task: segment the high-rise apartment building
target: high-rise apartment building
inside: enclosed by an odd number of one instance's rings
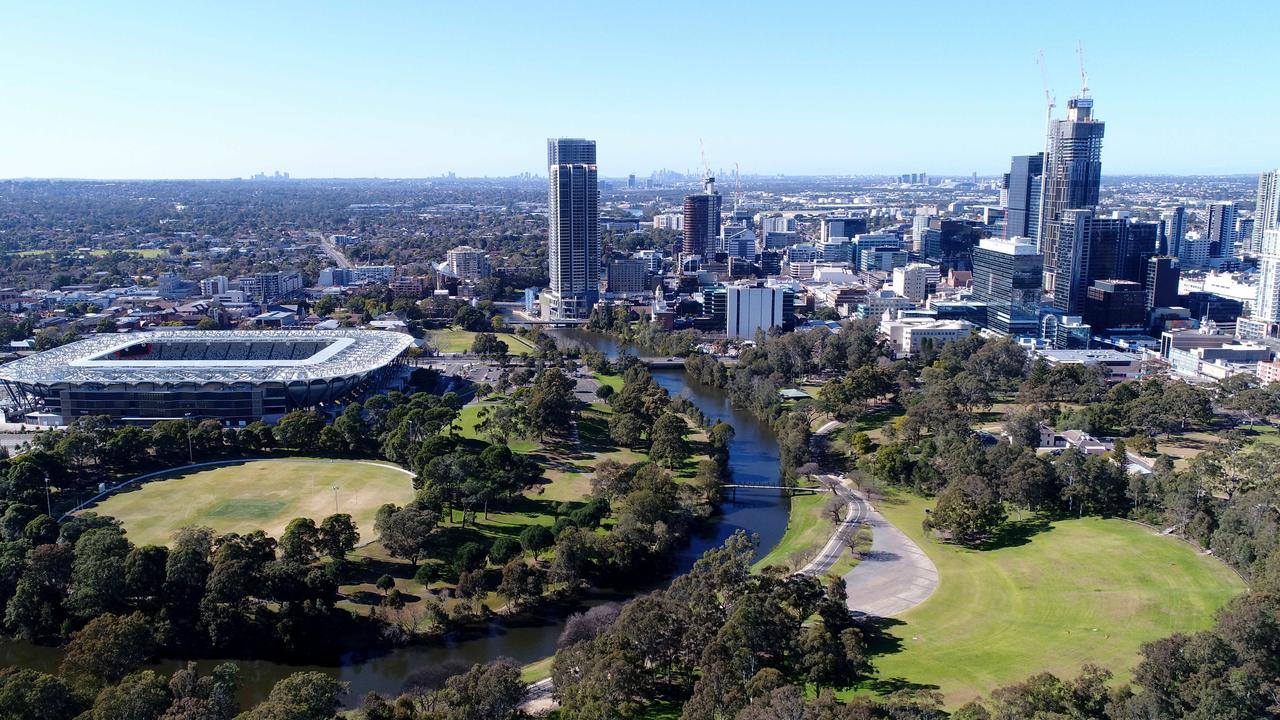
[[[1280,227],[1265,230],[1262,236],[1259,287],[1252,317],[1259,322],[1271,324],[1280,322]]]
[[[1162,212],[1160,218],[1159,253],[1175,257],[1180,257],[1182,253],[1182,245],[1186,232],[1186,212],[1184,207],[1177,206],[1171,209]]]
[[[1034,335],[1039,327],[1038,310],[1043,284],[1043,261],[1035,244],[1027,238],[998,239],[984,238],[973,251],[972,293],[975,300],[987,304],[987,328],[1008,335]]]
[[[1262,173],[1259,178],[1250,252],[1255,254],[1263,252],[1264,234],[1267,230],[1280,228],[1280,168],[1273,171]]]
[[[463,245],[447,251],[446,262],[448,270],[462,281],[469,282],[475,282],[490,275],[490,264],[486,252],[481,249]]]
[[[1038,214],[1039,187],[1042,181],[1044,158],[1043,152],[1032,155],[1012,157],[1010,172],[1008,176],[1006,226],[1006,236],[1010,238],[1021,237],[1034,238],[1039,228],[1033,226],[1032,221]]]
[[[794,294],[790,288],[770,286],[758,281],[728,285],[726,289],[726,336],[740,338],[754,338],[757,331],[766,331],[775,327],[784,327],[794,320]]]
[[[1098,204],[1101,173],[1101,153],[1105,124],[1093,117],[1093,98],[1082,96],[1069,99],[1066,119],[1052,121],[1050,126],[1048,150],[1044,163],[1043,188],[1040,209],[1038,242],[1045,264],[1045,289],[1053,293],[1058,271],[1057,250],[1063,219],[1067,211],[1093,207]],[[1079,291],[1083,299],[1084,287]]]
[[[598,168],[595,142],[583,139],[548,139],[549,215],[548,252],[550,287],[544,299],[543,314],[550,319],[574,319],[587,317],[598,300],[599,282]]]
[[[1220,202],[1209,205],[1206,221],[1206,237],[1209,243],[1208,254],[1211,261],[1231,257],[1233,253],[1235,241],[1235,231],[1237,215],[1236,206],[1233,202]]]
[[[1094,224],[1100,220],[1090,209],[1070,209],[1062,212],[1053,223],[1055,253],[1054,272],[1056,276],[1052,291],[1054,308],[1063,314],[1075,316],[1083,314],[1087,290],[1090,284],[1091,253],[1093,246]]]
[[[683,253],[704,258],[717,247],[721,233],[722,196],[715,190],[715,179],[707,176],[704,180],[704,193],[685,196],[683,207]]]

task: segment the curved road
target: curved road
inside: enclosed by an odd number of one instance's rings
[[[815,558],[799,572],[817,577],[827,572],[844,552],[848,552],[849,541],[859,525],[865,522],[872,528],[872,548],[856,567],[844,576],[847,587],[847,606],[853,614],[882,617],[896,615],[920,604],[930,596],[938,585],[937,568],[919,546],[880,514],[862,494],[840,476],[822,476],[823,484],[833,489],[846,503],[845,519],[838,524],[830,539]]]

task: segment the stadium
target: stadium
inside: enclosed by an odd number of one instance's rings
[[[161,331],[123,335],[100,335],[53,349],[0,366],[0,380],[11,415],[21,414],[33,424],[61,425],[86,416],[105,415],[120,423],[147,425],[163,419],[215,419],[230,425],[262,420],[273,421],[291,410],[321,406],[375,389],[398,372],[403,352],[414,342],[409,335],[384,331],[348,329],[342,330],[228,331]]]

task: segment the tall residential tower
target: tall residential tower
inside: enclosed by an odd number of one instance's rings
[[[595,142],[583,139],[548,139],[549,213],[548,256],[550,287],[543,300],[543,317],[550,319],[580,319],[588,316],[599,298],[599,277],[598,174]]]
[[[683,207],[683,242],[682,249],[685,254],[704,257],[718,246],[721,230],[722,197],[715,189],[715,178],[709,176],[704,179],[704,190],[702,194],[693,194],[685,197]]]
[[[1093,99],[1082,93],[1080,97],[1069,99],[1067,118],[1051,122],[1047,155],[1044,162],[1043,188],[1040,206],[1038,241],[1045,265],[1044,283],[1046,291],[1053,292],[1059,266],[1077,264],[1071,259],[1058,259],[1058,246],[1064,214],[1070,210],[1092,208],[1098,204],[1101,173],[1101,153],[1105,124],[1093,117]]]

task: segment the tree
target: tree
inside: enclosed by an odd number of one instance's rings
[[[493,358],[497,358],[506,356],[508,352],[508,345],[492,333],[480,333],[475,336],[471,349],[472,353],[484,357]]]
[[[684,419],[675,413],[666,413],[660,417],[651,432],[650,459],[671,468],[675,467],[680,464],[688,457],[689,451],[686,439],[688,427]]]
[[[0,718],[7,720],[25,720],[29,718],[38,718],[42,720],[71,720],[79,714],[81,708],[72,688],[64,678],[29,669],[12,666],[0,671]]]
[[[75,558],[72,569],[73,588],[67,600],[67,608],[80,618],[88,619],[106,613],[124,609],[125,581],[124,565],[125,558],[131,549],[121,530],[115,527],[103,527],[87,531],[75,542]]]
[[[125,677],[118,685],[105,687],[95,699],[91,714],[92,720],[158,720],[169,707],[171,699],[168,684],[164,677],[151,670],[147,670]]]
[[[378,519],[375,523],[375,529],[384,547],[392,556],[407,559],[416,567],[419,560],[427,551],[430,537],[438,522],[439,516],[434,512],[407,507],[402,509],[396,509],[385,515],[380,511]]]
[[[475,665],[467,672],[448,678],[438,698],[443,710],[440,720],[517,720],[525,715],[520,709],[525,699],[526,689],[521,677],[520,667],[511,660],[501,659],[485,665]]]
[[[275,438],[281,447],[303,450],[308,450],[316,447],[325,425],[324,421],[317,412],[311,410],[307,411],[295,410],[284,415],[275,426],[273,432]]]
[[[997,495],[983,477],[968,475],[954,481],[940,494],[935,508],[929,516],[928,523],[930,527],[945,534],[953,542],[964,544],[974,544],[988,537],[1006,519],[1006,513]]]
[[[633,448],[641,444],[644,428],[643,424],[638,415],[631,413],[616,413],[611,415],[607,425],[610,438],[613,442],[622,447]]]
[[[375,585],[376,588],[384,593],[384,595],[395,586],[395,580],[388,574],[384,574],[377,578]]]
[[[547,528],[541,525],[530,525],[520,532],[519,539],[522,548],[536,559],[540,552],[550,547],[554,541],[552,534]]]
[[[537,437],[543,437],[549,434],[555,436],[565,436],[570,432],[573,424],[576,402],[573,393],[575,383],[559,369],[554,367],[543,370],[538,376],[529,391],[525,405],[525,410],[528,426]]]
[[[298,563],[310,563],[316,559],[316,546],[319,539],[319,532],[314,521],[309,518],[296,518],[289,522],[280,538],[279,547],[284,558]]]
[[[80,630],[73,634],[63,656],[61,672],[82,687],[95,689],[104,685],[114,684],[149,660],[154,653],[154,637],[150,621],[139,612],[126,616],[104,614],[93,619]]]
[[[322,672],[302,672],[292,674],[274,685],[266,701],[239,716],[236,720],[332,720],[341,706],[340,698],[346,691],[347,684],[339,681]]]
[[[358,527],[349,514],[339,513],[326,517],[319,526],[316,544],[317,550],[334,559],[340,559],[353,550],[359,540]]]

